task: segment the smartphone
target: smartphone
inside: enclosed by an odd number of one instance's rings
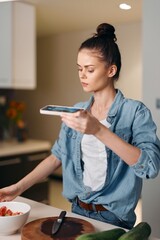
[[[55,115],[61,115],[63,112],[72,113],[76,112],[80,110],[84,110],[83,108],[73,107],[66,106],[52,105],[47,105],[40,109],[40,113],[42,114]]]

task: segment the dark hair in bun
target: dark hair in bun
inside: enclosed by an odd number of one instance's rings
[[[97,33],[93,35],[96,37],[105,37],[112,40],[116,42],[117,40],[116,36],[114,32],[115,32],[115,28],[111,25],[106,23],[103,23],[99,25],[96,30],[97,32]]]
[[[115,28],[111,25],[107,23],[103,23],[99,25],[96,30],[97,31],[93,36],[82,43],[79,49],[79,51],[85,48],[87,49],[94,50],[95,50],[100,53],[100,56],[103,61],[106,62],[107,66],[113,65],[113,64],[117,66],[117,71],[115,75],[114,74],[113,79],[118,79],[119,77],[121,66],[121,55],[117,44],[116,43],[117,39],[115,33]]]

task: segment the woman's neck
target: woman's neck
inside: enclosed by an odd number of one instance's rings
[[[116,90],[114,89],[110,89],[112,90],[105,92],[107,91],[103,92],[94,93],[94,100],[93,104],[91,108],[91,112],[98,120],[102,120],[102,119],[106,118],[106,117],[111,106],[114,100],[116,94]]]

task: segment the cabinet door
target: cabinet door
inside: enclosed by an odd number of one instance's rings
[[[49,185],[48,178],[33,186],[27,190],[21,195],[24,197],[29,198],[33,200],[41,202],[48,203],[48,193]],[[35,153],[23,156],[23,162],[25,170],[26,175],[27,174],[33,170],[42,160],[48,156],[48,151],[45,152]]]
[[[24,175],[25,174],[24,171],[22,164],[21,159],[20,157],[12,157],[14,158],[9,158],[1,159],[0,162],[0,188],[5,187],[9,185],[13,184],[21,179]]]
[[[12,69],[12,61],[11,63],[12,55],[12,37],[11,33],[12,33],[11,29],[11,25],[12,19],[11,14],[12,10],[11,5],[2,3],[0,3],[0,31],[1,35],[0,40],[0,87],[3,88],[7,88],[11,87],[12,83],[11,75]]]
[[[23,160],[24,166],[26,173],[27,174],[31,171],[44,159],[48,156],[48,151],[44,151],[46,152],[41,152],[30,154],[24,156],[22,160]]]
[[[33,5],[27,4],[20,2],[12,2],[14,12],[13,15],[12,28],[13,26],[12,32],[13,30],[13,45],[12,43],[13,51],[13,59],[12,64],[14,72],[14,78],[13,87],[17,89],[35,89],[36,85],[36,37],[35,14],[35,8]]]
[[[49,188],[49,183],[47,178],[46,180],[35,185],[30,188],[23,193],[22,196],[33,200],[35,201],[42,202],[48,204],[49,202],[49,195],[48,197],[49,191],[48,192]]]
[[[0,88],[29,89],[36,89],[36,22],[35,7],[32,5],[19,2],[13,2],[9,1],[7,2],[1,2],[0,5],[0,67]]]

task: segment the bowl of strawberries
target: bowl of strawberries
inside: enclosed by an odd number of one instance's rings
[[[22,202],[17,202],[11,201],[9,202],[0,202],[0,235],[10,235],[15,233],[19,230],[20,230],[22,226],[26,223],[27,220],[31,209],[30,205],[27,204]]]

